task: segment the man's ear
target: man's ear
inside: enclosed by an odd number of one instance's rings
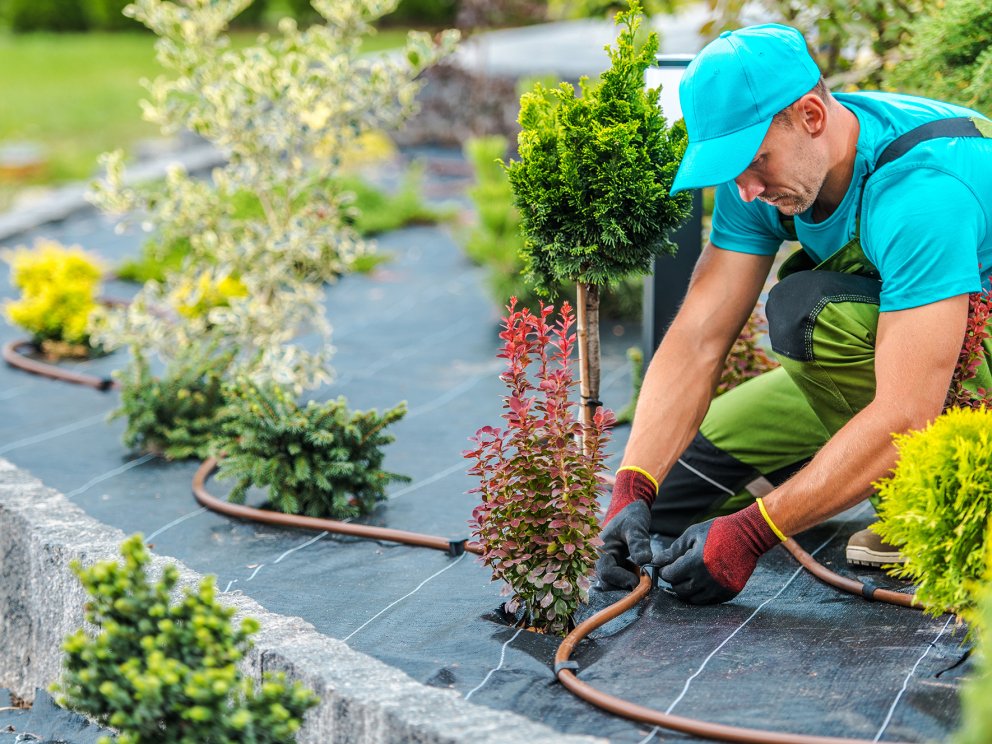
[[[806,130],[812,137],[816,138],[825,132],[827,120],[827,105],[819,96],[812,92],[805,95],[795,104],[794,108],[798,125]]]

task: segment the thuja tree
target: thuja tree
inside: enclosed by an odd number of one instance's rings
[[[453,31],[436,44],[427,34],[411,34],[405,54],[372,57],[359,55],[362,37],[371,31],[373,21],[394,8],[397,0],[313,0],[323,20],[302,30],[289,18],[280,22],[277,32],[243,48],[233,49],[224,29],[251,0],[188,0],[182,4],[157,0],[137,0],[124,11],[157,33],[157,60],[168,73],[147,84],[149,99],[143,102],[144,119],[160,126],[165,135],[190,129],[228,154],[228,161],[204,181],[174,168],[163,183],[134,188],[123,185],[123,156],[119,152],[105,157],[107,178],[94,189],[94,202],[108,211],[135,215],[166,244],[188,240],[189,252],[181,269],[161,283],[148,283],[125,310],[108,315],[99,325],[98,336],[108,344],[148,348],[166,359],[193,339],[222,338],[242,349],[237,365],[240,371],[302,388],[328,378],[329,328],[322,306],[322,285],[344,272],[369,249],[352,227],[350,194],[326,186],[338,172],[343,156],[362,133],[376,128],[394,129],[413,111],[417,73],[454,45]],[[175,289],[200,279],[205,271],[215,284],[232,275],[243,284],[244,292],[204,314],[182,314]],[[293,341],[303,333],[316,334],[320,342],[305,348]],[[241,209],[245,195],[257,201],[257,209]]]
[[[658,105],[659,90],[645,90],[643,73],[654,61],[659,41],[653,32],[641,47],[634,41],[642,18],[635,0],[628,11],[617,15],[620,32],[615,47],[607,47],[612,64],[595,85],[584,79],[580,80],[581,98],[567,82],[552,90],[539,84],[521,98],[519,159],[506,166],[516,202],[521,213],[528,275],[540,290],[551,293],[558,281],[576,282],[581,390],[585,423],[589,428],[599,393],[600,360],[599,341],[599,299],[601,286],[614,284],[631,273],[649,273],[653,256],[676,251],[667,234],[685,218],[691,205],[688,192],[671,198],[668,193],[687,142],[684,126],[668,128]]]
[[[904,61],[887,69],[884,81],[886,86],[971,107],[985,114],[992,114],[992,46],[988,43],[992,35],[992,5],[986,0],[947,0],[928,5],[910,26],[900,50]]]
[[[197,589],[185,588],[178,599],[172,599],[180,575],[175,565],[167,565],[156,582],[148,576],[150,557],[140,534],[127,539],[121,547],[123,562],[107,561],[84,568],[76,561],[72,567],[90,598],[84,610],[88,626],[73,633],[64,641],[65,663],[62,678],[54,687],[63,703],[119,730],[118,743],[212,744],[283,744],[294,740],[304,713],[318,702],[314,694],[299,683],[287,684],[284,675],[266,673],[260,686],[238,669],[259,623],[247,617],[236,628],[232,623],[233,609],[218,604],[213,578],[205,578]],[[101,744],[112,744],[110,737],[102,737]]]
[[[586,598],[600,543],[597,496],[604,488],[598,476],[603,467],[605,443],[613,415],[600,406],[588,426],[576,420],[571,396],[576,385],[570,359],[575,341],[573,312],[565,302],[557,319],[550,323],[553,308],[543,305],[538,313],[516,307],[515,297],[510,302],[500,337],[504,343],[499,356],[507,361],[507,371],[501,376],[510,391],[504,398],[504,428],[482,427],[471,440],[475,447],[464,454],[472,463],[469,473],[480,478],[480,486],[471,491],[479,493],[482,501],[473,511],[472,528],[482,547],[482,561],[493,569],[493,579],[506,582],[507,610],[514,613],[522,605],[529,624],[548,633],[563,634],[569,630],[572,615]]]
[[[894,440],[900,455],[891,476],[878,483],[880,521],[874,528],[886,541],[899,547],[906,560],[905,565],[893,569],[894,573],[918,583],[917,596],[928,612],[938,615],[950,609],[970,621],[975,614],[975,601],[972,585],[984,578],[992,499],[992,409],[982,408],[951,408],[922,430],[896,435]]]
[[[241,377],[225,391],[229,402],[215,444],[226,455],[220,462],[219,478],[233,478],[237,481],[229,497],[231,501],[243,502],[249,487],[256,486],[268,490],[270,507],[283,512],[338,519],[371,513],[377,503],[385,499],[385,489],[390,482],[410,479],[381,469],[384,456],[382,447],[395,439],[385,429],[405,415],[407,406],[401,404],[381,414],[376,411],[349,411],[344,397],[320,403],[312,401],[300,408],[289,389],[275,384],[258,384]]]

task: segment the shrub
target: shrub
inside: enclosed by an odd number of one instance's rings
[[[237,482],[229,497],[231,501],[243,502],[249,486],[268,488],[270,507],[282,512],[338,519],[371,513],[377,503],[385,499],[385,489],[390,482],[410,479],[381,469],[384,454],[380,448],[394,440],[384,429],[405,415],[407,407],[402,403],[380,415],[377,410],[349,412],[344,397],[322,403],[311,401],[301,409],[286,389],[274,384],[258,385],[241,377],[226,391],[230,402],[216,445],[226,455],[220,462],[218,478],[236,478]]]
[[[105,156],[106,177],[93,188],[92,200],[107,212],[127,215],[153,230],[164,248],[188,240],[188,251],[177,272],[145,285],[128,308],[102,315],[93,332],[106,346],[137,346],[168,361],[186,342],[222,335],[242,350],[236,370],[254,378],[289,382],[297,392],[329,379],[330,331],[323,301],[323,288],[372,250],[350,225],[351,199],[325,186],[340,174],[342,159],[365,131],[395,129],[414,111],[418,72],[453,48],[457,34],[410,33],[405,54],[362,56],[359,43],[390,4],[381,0],[312,0],[323,21],[302,29],[290,18],[280,20],[277,31],[235,48],[226,32],[231,20],[247,7],[247,0],[177,3],[160,0],[134,0],[126,12],[157,34],[156,56],[166,73],[147,83],[149,98],[142,103],[144,118],[168,135],[188,129],[228,153],[228,160],[205,180],[173,168],[162,183],[130,186],[125,182],[123,152]],[[185,316],[174,305],[174,289],[206,272],[239,278],[251,299],[213,308],[207,319]]]
[[[101,274],[101,266],[97,259],[78,246],[65,247],[55,241],[39,240],[32,249],[21,247],[3,254],[3,258],[11,265],[11,283],[23,292],[19,300],[5,302],[5,313],[9,321],[27,330],[40,347],[51,341],[74,345],[89,345],[88,325],[90,316],[97,306],[97,295]]]
[[[223,390],[224,377],[235,357],[237,349],[220,351],[215,343],[204,347],[194,344],[185,348],[172,360],[161,377],[153,376],[147,358],[137,349],[128,366],[118,377],[121,388],[121,407],[113,412],[112,418],[125,417],[128,423],[122,440],[127,447],[158,453],[171,460],[195,457],[203,459],[209,456],[211,443],[216,434],[220,412],[226,403]]]
[[[923,430],[894,435],[899,457],[891,476],[876,484],[880,500],[879,516],[881,520],[874,528],[886,541],[899,547],[906,560],[904,566],[893,569],[893,573],[918,583],[917,595],[929,613],[938,615],[950,609],[968,621],[976,616],[971,584],[983,578],[988,547],[986,543],[992,511],[992,409],[954,408],[941,415]]]
[[[266,674],[259,689],[238,668],[259,623],[246,617],[236,629],[230,623],[235,610],[218,604],[213,578],[204,578],[197,591],[186,587],[178,603],[170,598],[180,576],[174,564],[165,566],[160,579],[152,585],[146,571],[151,559],[139,534],[122,543],[123,564],[108,560],[84,569],[77,561],[72,567],[90,597],[84,617],[95,630],[80,629],[65,639],[65,670],[55,690],[61,693],[61,702],[119,730],[118,744],[153,742],[164,744],[191,744],[280,743],[294,740],[304,713],[318,702],[313,693],[297,683],[287,686],[284,675]],[[110,744],[111,739],[103,736],[100,744]]]
[[[90,28],[102,30],[139,30],[140,26],[132,19],[123,14],[124,8],[129,4],[130,0],[87,0],[78,4],[83,7]]]
[[[570,396],[576,384],[569,359],[575,343],[572,308],[565,302],[553,326],[548,321],[554,309],[543,305],[538,313],[516,309],[515,298],[511,300],[500,337],[505,342],[499,356],[507,360],[507,370],[501,377],[510,390],[504,401],[506,428],[482,427],[471,440],[475,447],[464,454],[473,463],[468,473],[480,477],[481,485],[470,492],[481,494],[482,503],[474,509],[471,524],[483,550],[481,560],[493,569],[493,579],[506,582],[505,592],[513,594],[506,607],[512,613],[522,605],[529,623],[541,631],[564,635],[569,629],[572,615],[586,598],[600,543],[597,495],[605,489],[599,478],[604,459],[604,448],[613,414],[599,407],[588,430],[576,420]],[[582,438],[588,445],[583,453]]]
[[[988,44],[992,33],[992,7],[987,0],[947,0],[943,2],[925,4],[925,12],[918,14],[905,35],[900,51],[904,59],[887,70],[884,82],[887,87],[901,88],[914,93],[971,107],[987,115],[992,113],[992,47]]]
[[[952,377],[944,407],[992,407],[992,390],[980,386],[981,382],[988,384],[989,368],[985,361],[987,357],[986,345],[990,336],[990,317],[992,317],[992,294],[987,290],[969,295],[969,311],[964,342]],[[983,380],[978,379],[981,371]]]
[[[763,323],[758,310],[748,320],[728,354],[715,395],[721,395],[744,382],[780,365],[770,358],[759,342],[762,332]]]
[[[977,661],[974,675],[962,690],[962,726],[954,739],[954,744],[986,744],[992,740],[992,523],[986,540],[987,550],[985,581],[977,587],[975,601],[978,611],[972,616],[977,636]]]
[[[14,32],[54,31],[82,31],[88,28],[88,19],[83,4],[76,0],[5,0],[9,6],[4,12]]]

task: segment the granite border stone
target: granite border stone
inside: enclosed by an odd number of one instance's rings
[[[222,601],[236,609],[235,618],[255,617],[262,626],[245,661],[245,672],[257,680],[263,671],[280,671],[312,688],[322,700],[308,715],[297,740],[303,744],[414,742],[426,744],[492,743],[507,744],[591,744],[606,740],[594,737],[566,735],[517,714],[466,702],[454,691],[430,687],[417,682],[404,673],[320,633],[303,619],[271,613],[248,597],[236,593],[220,595]],[[36,688],[46,688],[60,673],[62,638],[83,624],[84,591],[68,566],[73,559],[88,563],[118,558],[124,532],[96,521],[62,495],[0,457],[0,633],[0,686],[31,700]],[[180,586],[196,586],[203,577],[174,559],[153,555],[153,573],[174,562],[180,572]]]

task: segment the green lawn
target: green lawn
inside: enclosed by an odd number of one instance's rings
[[[0,35],[0,143],[24,140],[40,143],[48,154],[49,166],[41,182],[53,183],[90,178],[97,168],[97,156],[102,152],[119,147],[127,149],[142,138],[158,136],[157,128],[142,121],[138,102],[146,94],[138,81],[143,77],[153,77],[161,72],[154,58],[154,35],[142,33],[119,33]],[[401,47],[406,36],[403,30],[387,29],[370,38],[364,48],[369,52]],[[234,36],[234,45],[249,45],[255,38],[255,32],[237,32]],[[9,200],[13,185],[0,185]],[[4,194],[0,193],[0,210],[4,205]]]

